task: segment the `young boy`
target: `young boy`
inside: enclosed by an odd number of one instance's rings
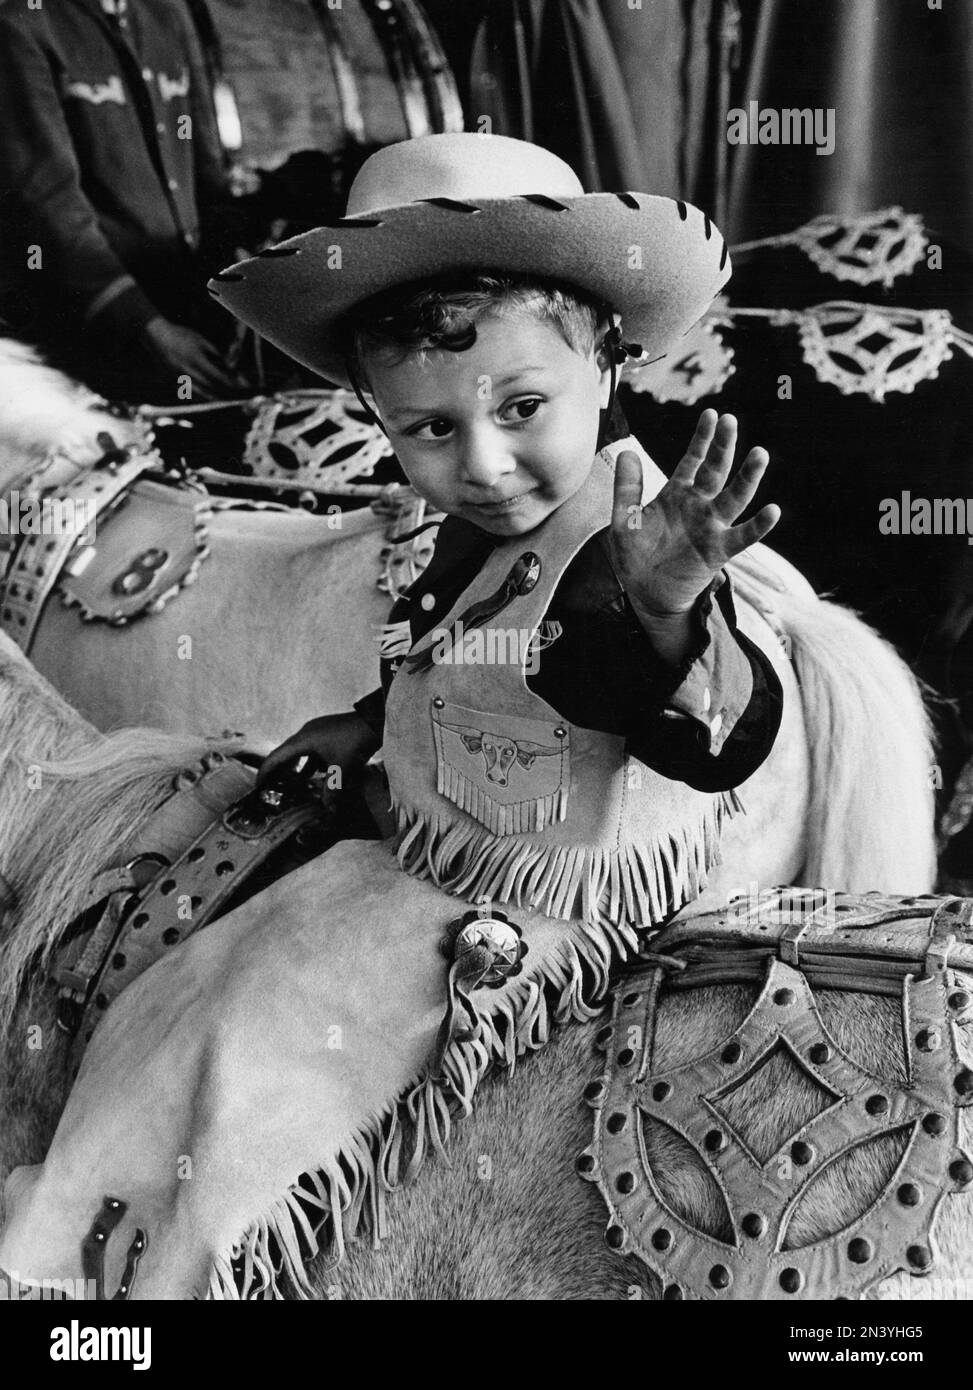
[[[398,607],[402,650],[384,669],[385,692],[350,714],[312,722],[268,759],[265,775],[304,750],[351,770],[381,744],[396,821],[395,842],[346,840],[182,944],[117,1000],[96,1032],[45,1165],[19,1174],[0,1248],[0,1262],[36,1277],[76,1277],[81,1241],[109,1192],[117,1284],[125,1251],[148,1249],[139,1276],[140,1298],[275,1291],[280,1262],[294,1275],[329,1213],[337,1251],[364,1222],[378,1235],[387,1190],[417,1174],[427,1149],[444,1149],[454,1111],[468,1112],[481,1076],[546,1041],[549,1020],[589,1019],[614,962],[638,948],[641,935],[695,897],[717,853],[725,790],[750,774],[771,748],[781,693],[762,654],[736,633],[722,566],[775,524],[775,507],[738,526],[767,462],[756,450],[729,483],[735,424],[708,411],[669,483],[631,441],[621,450],[598,447],[616,372],[611,314],[651,358],[664,354],[697,319],[726,278],[727,252],[706,218],[684,205],[640,195],[586,195],[561,160],[517,140],[432,136],[383,150],[362,167],[342,226],[308,233],[219,277],[217,291],[243,319],[326,377],[367,388],[410,480],[446,517],[429,570]],[[453,956],[447,978],[440,953],[445,939]],[[191,1154],[193,1182],[175,1179]]]
[[[769,532],[780,513],[771,505],[738,526],[768,463],[765,451],[753,450],[730,482],[737,422],[706,410],[674,476],[666,483],[635,445],[618,454],[613,482],[598,451],[606,432],[619,354],[613,314],[622,306],[622,329],[656,356],[693,322],[725,278],[727,259],[707,219],[670,203],[668,225],[631,214],[668,200],[579,194],[565,165],[542,150],[500,137],[448,136],[408,142],[375,156],[362,172],[357,213],[346,220],[358,234],[370,295],[342,288],[340,307],[320,294],[303,312],[320,316],[311,351],[279,272],[297,267],[307,278],[312,241],[299,237],[300,260],[272,259],[274,294],[244,278],[219,284],[228,305],[281,346],[370,397],[412,486],[446,516],[430,567],[391,613],[400,650],[382,663],[382,690],[358,703],[356,712],[313,720],[271,754],[261,769],[261,783],[306,752],[350,772],[385,744],[403,866],[475,901],[482,896],[572,913],[615,907],[593,868],[565,893],[562,874],[538,872],[537,838],[545,834],[565,850],[567,803],[586,799],[581,845],[633,845],[619,871],[640,926],[683,905],[691,884],[665,891],[639,862],[643,840],[665,848],[665,827],[638,821],[636,793],[671,806],[671,833],[712,840],[711,799],[683,794],[724,792],[748,778],[768,754],[780,723],[781,689],[768,659],[737,630],[723,564]],[[500,648],[486,641],[470,661],[469,633],[499,628],[521,636],[503,670],[487,664]],[[642,305],[639,286],[664,277],[668,302]],[[592,216],[592,246],[563,217],[570,207]],[[408,267],[431,257],[447,265],[417,284]],[[433,208],[452,217],[431,250]],[[508,870],[519,849],[534,867],[534,878]],[[534,219],[515,229],[502,219],[519,205]],[[657,495],[643,507],[643,460]],[[623,769],[624,812],[608,774]],[[367,239],[393,221],[388,247]],[[647,268],[637,275],[629,268],[637,245]],[[489,213],[501,214],[493,230],[475,222]],[[508,196],[483,200],[491,181]],[[450,855],[437,854],[435,843],[450,835]],[[328,252],[342,264],[340,231]],[[523,606],[535,583],[532,602],[533,626]],[[517,590],[517,563],[531,587]],[[436,786],[419,789],[434,766]]]

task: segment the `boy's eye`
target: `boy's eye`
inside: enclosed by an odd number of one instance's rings
[[[528,420],[534,416],[542,403],[540,397],[528,397],[514,401],[507,405],[501,413],[502,418],[517,420]]]
[[[424,440],[441,439],[446,437],[452,431],[452,425],[448,420],[441,418],[425,421],[407,432],[417,439]]]

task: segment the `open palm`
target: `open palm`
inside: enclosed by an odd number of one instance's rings
[[[686,612],[725,564],[771,531],[780,517],[780,508],[770,503],[745,523],[733,525],[754,497],[770,458],[764,448],[751,449],[734,478],[728,482],[736,444],[737,420],[708,409],[701,416],[690,445],[667,483],[649,505],[641,507],[642,471],[638,454],[625,450],[617,458],[610,542],[616,573],[632,604],[654,615]]]

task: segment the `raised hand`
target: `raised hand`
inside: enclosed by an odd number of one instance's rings
[[[733,524],[753,499],[770,458],[765,449],[752,449],[732,480],[728,482],[737,438],[737,418],[708,409],[701,414],[692,442],[666,485],[648,505],[641,507],[642,471],[639,456],[625,450],[617,458],[610,540],[614,569],[637,615],[650,621],[687,613],[718,572],[731,559],[768,534],[780,518],[780,508],[769,504],[743,525]]]

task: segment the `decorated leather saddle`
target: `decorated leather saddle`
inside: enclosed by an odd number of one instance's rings
[[[936,1266],[936,1219],[946,1195],[971,1190],[973,1161],[961,1141],[961,1112],[973,1103],[973,1072],[960,1055],[960,1031],[973,1023],[973,995],[962,973],[973,971],[973,901],[859,896],[780,888],[749,907],[677,920],[652,940],[651,954],[629,967],[614,988],[611,1021],[596,1037],[606,1062],[584,1093],[594,1112],[594,1139],[577,1161],[579,1175],[597,1185],[609,1207],[608,1245],[622,1254],[636,1254],[662,1280],[665,1298],[744,1299],[855,1298],[898,1270],[925,1276]],[[743,1021],[704,1055],[668,1068],[655,1060],[658,1014],[667,993],[717,985],[756,985],[758,996]],[[901,1154],[883,1190],[859,1215],[829,1237],[807,1243],[790,1233],[829,1167],[885,1137],[896,1138]],[[903,1073],[875,1075],[850,1056],[824,1023],[819,1005],[824,991],[887,995],[901,1004]],[[646,1152],[645,1125],[659,1124],[688,1144],[722,1195],[730,1237],[720,1240],[695,1227],[668,1203]],[[779,1085],[779,1124],[768,1127],[755,1094],[760,1073],[771,1065]]]

